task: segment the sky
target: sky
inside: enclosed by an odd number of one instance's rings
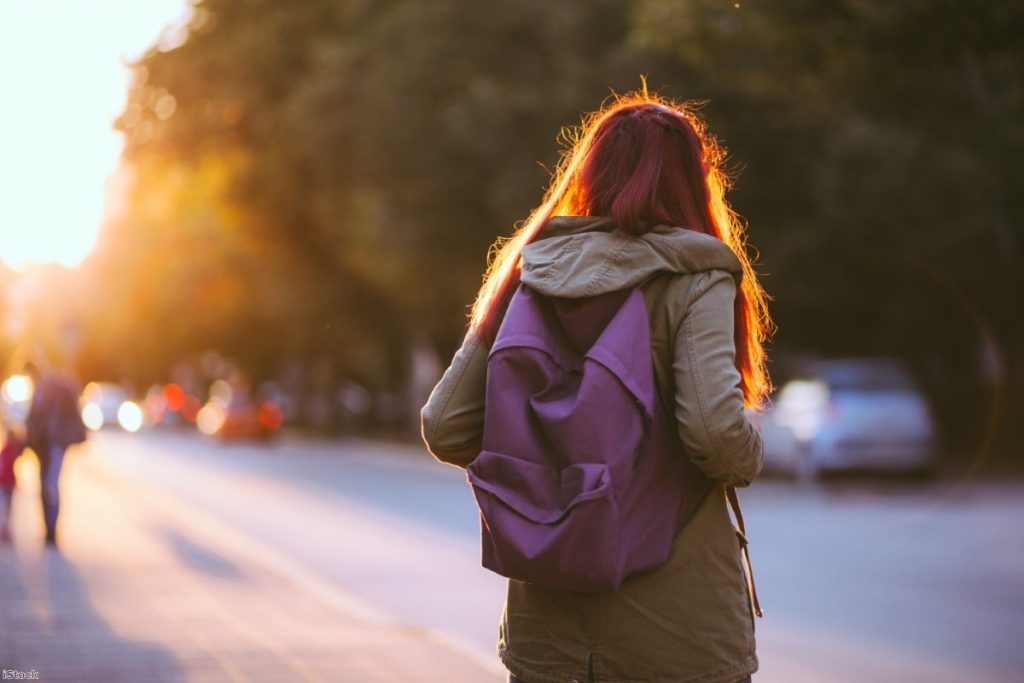
[[[104,183],[117,168],[123,140],[111,126],[125,104],[129,75],[126,65],[155,43],[168,48],[180,43],[191,5],[186,0],[0,0],[0,260],[18,270],[32,263],[53,262],[72,267],[79,264],[93,248],[104,216]]]

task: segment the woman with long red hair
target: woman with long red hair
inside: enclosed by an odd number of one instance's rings
[[[746,679],[758,669],[754,640],[754,614],[761,614],[748,564],[744,567],[745,538],[734,530],[727,507],[727,498],[739,515],[733,487],[749,485],[761,469],[762,441],[743,408],[760,409],[770,389],[763,347],[772,326],[763,292],[747,254],[743,224],[724,199],[730,180],[723,168],[725,154],[693,109],[649,93],[645,90],[619,97],[586,119],[571,140],[542,203],[511,237],[496,244],[475,304],[465,341],[423,410],[423,436],[432,454],[442,461],[466,468],[482,449],[488,355],[514,293],[522,286],[552,300],[581,299],[639,287],[648,315],[654,378],[657,392],[677,431],[680,454],[700,472],[701,484],[663,565],[627,577],[617,590],[599,593],[552,589],[510,578],[498,650],[514,681],[693,681],[731,683]]]

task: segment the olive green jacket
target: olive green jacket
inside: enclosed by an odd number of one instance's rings
[[[590,594],[547,589],[510,580],[497,650],[507,668],[528,683],[588,681],[588,668],[596,681],[733,683],[757,670],[753,617],[739,545],[726,505],[724,485],[747,486],[761,470],[762,438],[744,416],[740,376],[734,364],[734,298],[742,270],[735,254],[719,239],[687,229],[660,226],[639,237],[617,231],[607,218],[563,217],[551,219],[523,254],[522,282],[545,295],[575,298],[641,285],[648,308],[656,379],[664,404],[673,408],[685,454],[715,482],[676,536],[668,562],[658,568],[627,578],[617,592]],[[423,435],[430,452],[440,460],[463,468],[481,451],[488,347],[469,334],[422,411]]]

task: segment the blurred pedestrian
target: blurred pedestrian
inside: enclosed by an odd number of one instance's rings
[[[689,460],[696,492],[674,534],[667,560],[654,568],[627,576],[616,591],[594,592],[561,589],[510,579],[499,635],[499,653],[513,681],[693,681],[729,683],[748,679],[758,668],[754,636],[754,614],[760,615],[743,534],[737,534],[729,517],[728,503],[743,526],[733,486],[747,486],[761,470],[762,440],[743,409],[760,407],[769,389],[763,347],[770,323],[763,293],[744,249],[743,223],[725,203],[724,153],[692,110],[644,92],[622,96],[588,119],[555,174],[543,202],[508,242],[500,243],[477,299],[466,339],[423,410],[423,437],[437,459],[466,468],[480,458],[488,410],[503,402],[503,387],[490,386],[488,358],[514,295],[524,290],[556,317],[566,341],[596,336],[572,310],[583,310],[593,300],[637,302],[630,290],[640,289],[649,329],[649,345],[632,352],[652,359],[656,401],[667,418],[675,456]],[[535,403],[558,399],[541,393],[506,410],[532,410]],[[572,485],[554,462],[556,488]],[[511,500],[510,506],[536,507],[537,500]],[[521,473],[517,470],[507,485],[515,487]],[[648,340],[648,330],[641,329],[636,337]]]
[[[0,448],[0,543],[9,543],[11,539],[11,516],[13,495],[16,484],[16,477],[14,469],[15,460],[20,455],[24,448],[23,441],[12,430],[8,429],[5,435],[3,444]]]
[[[68,446],[86,441],[86,433],[78,405],[79,390],[76,382],[70,377],[55,371],[43,372],[36,363],[30,362],[25,367],[25,373],[33,380],[34,390],[31,406],[26,421],[26,436],[25,445],[36,453],[40,464],[40,490],[46,534],[45,539],[48,545],[56,545],[56,530],[60,507],[59,478],[65,454]]]

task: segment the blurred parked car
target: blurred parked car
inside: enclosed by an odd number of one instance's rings
[[[872,357],[808,362],[796,378],[784,384],[775,399],[774,405],[761,417],[762,433],[765,444],[765,469],[787,472],[807,477],[823,473],[854,470],[927,474],[933,470],[937,454],[937,431],[927,400],[904,363],[894,359]]]
[[[91,382],[85,386],[80,399],[81,410],[84,422],[89,429],[98,430],[104,427],[118,424],[117,415],[121,405],[128,399],[127,394],[123,388],[116,384],[111,383]]]
[[[117,426],[129,432],[139,431],[143,423],[143,414],[141,408],[128,398],[127,392],[118,384],[103,382],[90,382],[84,389],[79,401],[83,421],[90,430],[96,431],[109,426]]]
[[[197,415],[196,423],[199,430],[203,433],[221,440],[266,440],[273,436],[283,424],[283,411],[277,403],[270,399],[254,402],[249,395],[247,382],[237,378],[232,382],[216,380],[210,388],[210,398]]]
[[[772,408],[761,414],[758,419],[764,446],[764,463],[763,470],[767,474],[795,475],[800,469],[801,445],[790,427],[779,423],[776,409]]]

